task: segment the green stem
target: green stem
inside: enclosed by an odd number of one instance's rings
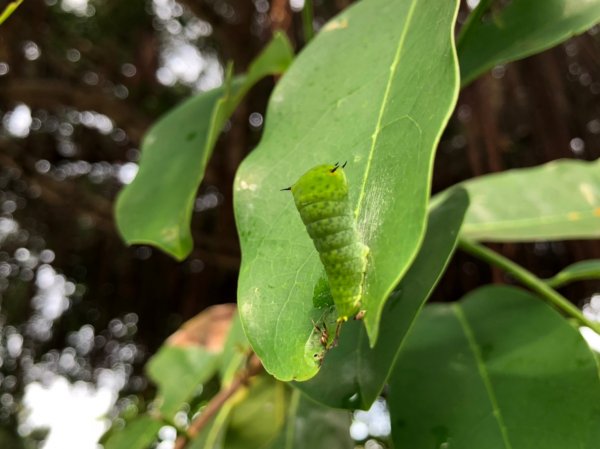
[[[17,8],[23,1],[24,0],[15,0],[8,4],[0,15],[0,24],[1,24],[8,19]]]
[[[302,17],[304,37],[305,45],[312,39],[314,35],[313,20],[313,7],[312,0],[305,0],[304,6],[302,12]]]
[[[529,271],[498,253],[484,246],[469,240],[461,239],[459,242],[459,248],[464,251],[482,260],[500,268],[509,273],[518,281],[531,289],[564,313],[578,320],[579,322],[600,334],[600,323],[596,323],[585,317],[583,313],[563,296],[549,286],[542,280]]]
[[[460,30],[456,43],[457,49],[460,48],[462,41],[467,33],[474,23],[476,23],[480,21],[483,15],[489,8],[493,0],[480,0],[480,1],[476,8],[470,14]]]

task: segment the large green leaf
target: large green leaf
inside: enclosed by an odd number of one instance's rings
[[[545,0],[541,2],[537,0],[514,0],[503,6],[496,7],[497,3],[489,0],[482,0],[480,6],[474,11],[462,30],[457,43],[460,64],[462,83],[466,85],[478,76],[496,65],[523,58],[554,46],[576,34],[581,33],[600,21],[600,0]],[[490,4],[493,5],[489,11],[485,11]]]
[[[463,235],[468,239],[488,241],[512,241],[555,240],[593,238],[600,236],[600,159],[593,162],[570,160],[559,160],[538,167],[505,171],[501,173],[482,176],[459,184],[469,192],[470,204],[462,230]],[[435,197],[434,201],[439,201],[447,192]]]
[[[166,424],[146,415],[138,417],[131,421],[127,422],[126,426],[122,430],[110,431],[112,432],[108,438],[103,444],[104,449],[148,449],[157,437],[157,434],[160,428]]]
[[[548,285],[553,288],[558,288],[572,282],[581,280],[600,279],[600,259],[593,259],[589,260],[581,261],[568,266],[551,278],[546,280]]]
[[[321,313],[313,307],[314,288],[325,275],[322,266],[288,192],[279,192],[316,164],[347,161],[351,203],[355,206],[363,239],[370,248],[363,303],[366,314],[364,320],[371,343],[375,343],[384,302],[413,260],[423,237],[433,154],[441,132],[456,101],[458,82],[452,31],[457,5],[455,1],[437,2],[365,0],[355,4],[329,22],[300,55],[273,92],[268,108],[266,126],[261,144],[243,163],[236,176],[234,205],[243,254],[238,289],[238,298],[243,325],[250,342],[269,372],[283,380],[303,380],[314,376],[318,369],[317,361],[305,357],[305,345],[313,330],[312,319],[317,319]]]
[[[203,383],[207,381],[217,372],[219,361],[219,355],[195,346],[178,347],[174,346],[163,346],[156,355],[151,358],[146,366],[147,374],[158,386],[161,399],[160,409],[163,416],[172,419],[173,415],[197,392]]]
[[[600,386],[595,358],[576,328],[540,299],[524,291],[510,287],[490,286],[476,291],[457,303],[428,306],[421,314],[399,358],[390,380],[389,402],[392,425],[392,435],[396,449],[415,448],[557,449],[573,448],[596,449],[600,440]]]
[[[464,190],[456,189],[446,200],[430,211],[427,230],[424,242],[413,264],[390,299],[385,306],[381,326],[380,336],[375,346],[370,349],[363,325],[356,322],[343,329],[339,345],[327,354],[323,365],[317,376],[307,382],[299,383],[295,385],[315,400],[332,407],[368,409],[380,393],[409,331],[422,307],[444,270],[455,248],[461,224],[468,205],[468,198]]]
[[[199,94],[187,100],[164,116],[149,130],[142,143],[142,155],[138,174],[132,183],[124,188],[117,200],[115,212],[118,228],[127,244],[141,243],[154,245],[181,261],[190,253],[193,245],[190,225],[195,196],[220,131],[247,91],[259,80],[266,75],[283,73],[292,60],[294,54],[286,37],[277,33],[273,40],[251,65],[247,74],[238,78],[230,85]]]

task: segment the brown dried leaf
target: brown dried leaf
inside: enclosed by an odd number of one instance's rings
[[[209,307],[186,322],[173,334],[168,339],[166,344],[170,346],[180,347],[193,346],[199,346],[208,351],[217,353],[222,351],[236,310],[236,304],[222,304]]]

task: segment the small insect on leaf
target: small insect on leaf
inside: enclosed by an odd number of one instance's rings
[[[332,297],[336,308],[339,322],[346,321],[360,312],[365,272],[367,267],[369,248],[361,242],[348,194],[348,182],[344,171],[347,161],[342,165],[319,165],[306,172],[290,188],[297,208],[322,262],[328,279]]]
[[[337,336],[336,331],[339,324],[336,319],[337,316],[334,305],[322,308],[320,314],[312,323],[313,329],[305,345],[305,357],[308,362],[320,365],[328,351],[337,345]]]

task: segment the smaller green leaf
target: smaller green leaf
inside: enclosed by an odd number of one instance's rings
[[[483,0],[464,25],[457,42],[457,47],[460,63],[462,84],[466,85],[482,73],[496,65],[523,58],[552,47],[588,29],[600,21],[600,0],[546,0],[542,3],[531,0],[516,0],[497,6],[501,2],[493,2],[489,0]]]
[[[547,279],[546,282],[551,288],[558,288],[562,286],[575,281],[595,279],[600,279],[600,259],[592,259],[578,262],[570,265],[551,278]]]
[[[252,379],[247,387],[243,387],[224,403],[218,412],[188,445],[187,449],[237,449],[252,448],[259,449],[268,447],[281,431],[285,421],[285,416],[289,401],[289,388],[284,384],[275,380],[270,376],[263,374]]]
[[[293,390],[285,427],[276,440],[268,449],[304,449],[308,448],[345,449],[353,447],[354,443],[351,438],[349,432],[351,421],[351,416],[349,412],[344,410],[338,410],[318,404],[308,399],[297,390]]]
[[[236,308],[234,307],[230,314],[215,314],[207,313],[212,309],[224,307],[220,305],[211,307],[200,314],[194,319],[189,321],[199,321],[202,316],[202,327],[189,326],[193,329],[203,335],[202,340],[206,341],[216,334],[221,346],[218,367],[221,389],[228,388],[235,376],[239,374],[247,359],[249,352],[249,345],[244,335]],[[230,422],[231,414],[245,393],[241,393],[226,401],[215,416],[210,419],[208,423],[202,430],[188,445],[188,449],[218,449],[223,447],[225,435]],[[214,325],[219,316],[230,319],[226,340],[223,341],[218,328],[212,329],[210,325]],[[176,333],[168,340],[170,341],[178,334]],[[210,400],[210,395],[206,395],[206,399]]]
[[[566,159],[551,162],[537,167],[518,169],[483,176],[466,181],[458,185],[469,191],[470,205],[462,229],[462,236],[468,239],[483,241],[523,241],[546,240],[583,239],[600,237],[600,159],[590,162]],[[449,191],[434,196],[433,202],[439,201]]]
[[[158,431],[165,424],[160,421],[146,415],[142,415],[127,423],[123,430],[114,431],[103,444],[104,449],[147,449],[156,440]]]
[[[246,361],[251,349],[243,331],[239,315],[236,310],[221,357],[221,362],[219,370],[220,377],[223,384],[229,384],[233,379],[235,375]]]
[[[191,440],[186,447],[186,449],[224,449],[224,438],[234,404],[232,401],[227,401],[220,409],[216,415],[209,420],[207,424],[196,437]]]
[[[225,86],[194,96],[164,115],[149,131],[143,139],[139,171],[133,182],[124,188],[117,199],[115,212],[118,228],[127,244],[149,244],[157,247],[179,260],[183,259],[191,252],[193,245],[190,225],[195,195],[221,129],[250,88],[265,75],[282,73],[293,60],[293,51],[285,35],[278,33],[267,47],[252,63],[247,74],[233,80],[226,80]]]
[[[277,381],[269,375],[261,375],[253,380],[243,400],[236,404],[231,413],[228,427],[225,436],[224,447],[228,449],[265,448],[269,446],[281,431],[285,422],[286,412],[289,400],[289,389],[284,383]]]
[[[351,322],[344,326],[338,346],[326,354],[324,363],[318,375],[309,381],[295,384],[301,390],[314,400],[332,407],[368,409],[381,392],[397,356],[420,310],[442,274],[454,251],[462,221],[468,205],[468,198],[464,190],[457,189],[429,212],[428,225],[424,241],[415,261],[398,287],[387,302],[383,314],[380,337],[374,347],[370,348],[364,327],[358,322]]]
[[[553,309],[535,296],[522,290],[505,286],[489,286],[475,291],[457,303],[431,305],[424,310],[400,355],[391,377],[388,397],[394,445],[398,448],[441,448],[530,449],[534,448],[557,449],[573,448],[596,449],[600,440],[600,384],[595,358],[578,330]]]
[[[164,346],[149,361],[146,366],[147,374],[159,386],[159,394],[162,399],[160,409],[162,414],[169,419],[197,392],[202,383],[207,382],[217,371],[219,363],[219,355],[207,351],[201,348],[192,346],[179,347],[169,346]]]
[[[240,333],[237,311],[235,304],[221,304],[207,308],[183,324],[175,333],[171,335],[155,356],[151,358],[146,367],[149,375],[159,387],[159,395],[162,399],[161,412],[169,419],[185,403],[194,397],[196,392],[220,370],[222,371],[231,364],[234,353],[233,344],[240,341],[243,337]],[[233,371],[244,361],[236,359]],[[207,393],[202,391],[203,397]]]

